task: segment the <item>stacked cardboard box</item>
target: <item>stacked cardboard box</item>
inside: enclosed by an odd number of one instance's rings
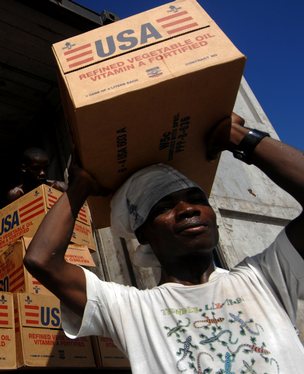
[[[61,196],[62,192],[44,184],[34,189],[10,204],[0,210],[0,220],[1,224],[0,231],[0,251],[2,251],[19,238],[23,236],[32,237],[38,228],[45,215],[48,211]],[[96,250],[91,223],[90,212],[87,203],[85,203],[78,214],[71,240],[72,243],[88,246],[92,250]]]
[[[17,336],[16,332],[17,330],[15,325],[14,306],[13,294],[8,292],[0,292],[0,357],[0,370],[9,369],[15,369],[21,366],[22,364],[20,360],[21,355],[20,352],[20,345],[17,344]]]
[[[0,364],[0,370],[7,369],[15,369],[21,367],[87,367],[87,368],[96,367],[92,346],[91,339],[87,337],[73,340],[67,338],[64,333],[61,327],[61,318],[59,301],[55,296],[37,295],[30,293],[18,293],[0,292]]]
[[[24,366],[31,367],[96,367],[90,338],[86,337],[75,339],[70,339],[66,337],[61,327],[61,317],[59,300],[54,296],[38,295],[34,295],[30,293],[14,293],[15,304],[17,305],[18,315],[16,324],[19,328],[18,333],[20,334],[19,341],[21,343],[22,361]]]

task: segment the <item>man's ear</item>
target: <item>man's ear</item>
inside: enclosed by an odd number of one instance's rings
[[[144,229],[143,226],[142,226],[138,228],[135,232],[136,237],[139,243],[144,245],[147,244],[148,244],[148,242],[146,238],[144,233]]]

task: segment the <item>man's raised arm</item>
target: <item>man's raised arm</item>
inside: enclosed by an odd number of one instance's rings
[[[208,145],[208,157],[212,160],[218,151],[227,150],[233,152],[236,157],[250,164],[254,165],[264,172],[271,180],[291,195],[304,207],[304,153],[290,146],[270,137],[265,134],[253,131],[243,126],[245,121],[240,117],[233,113],[230,119],[226,119],[217,126],[209,136]],[[298,251],[303,258],[304,256],[304,214],[302,210],[302,213],[287,225],[286,232],[289,239],[293,245]]]
[[[45,216],[31,242],[24,258],[24,265],[30,273],[70,308],[80,315],[82,315],[86,302],[86,284],[84,272],[80,267],[66,262],[64,256],[70,241],[77,215],[88,196],[100,193],[100,188],[94,180],[83,170],[75,167],[72,180],[67,190]]]

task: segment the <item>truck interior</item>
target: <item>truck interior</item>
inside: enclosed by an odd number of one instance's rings
[[[62,110],[57,80],[56,64],[51,47],[54,43],[118,20],[118,16],[107,10],[102,10],[99,14],[70,0],[12,0],[1,2],[0,7],[0,137],[1,141],[0,156],[2,163],[2,174],[0,186],[0,209],[7,204],[6,197],[7,190],[19,184],[21,156],[24,150],[32,146],[42,148],[46,150],[50,158],[49,179],[64,180],[64,171],[67,164],[71,146],[68,129]]]

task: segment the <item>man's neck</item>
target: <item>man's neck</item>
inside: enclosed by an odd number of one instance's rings
[[[168,263],[163,267],[162,272],[161,283],[171,282],[178,283],[185,285],[194,285],[203,284],[209,281],[210,274],[215,270],[215,268],[212,255],[201,257],[203,256],[192,256],[188,258],[184,258]]]

